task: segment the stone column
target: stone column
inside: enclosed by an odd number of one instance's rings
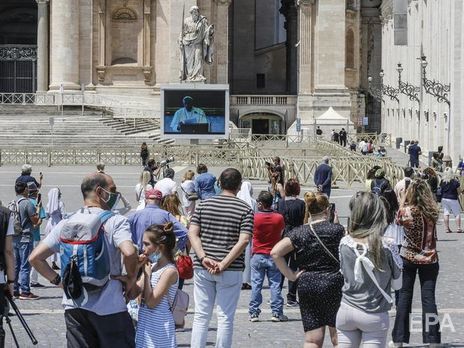
[[[228,68],[229,60],[229,11],[229,7],[232,1],[230,0],[215,0],[217,7],[217,21],[212,23],[212,18],[209,20],[210,24],[215,24],[215,36],[214,49],[216,54],[214,63],[216,66],[216,75],[214,80],[208,81],[208,83],[212,83],[227,84],[229,81],[228,77],[229,67]]]
[[[79,1],[73,0],[51,0],[51,79],[50,90],[59,90],[62,83],[65,90],[80,90],[79,65]]]
[[[315,85],[316,90],[345,90],[345,46],[346,18],[345,1],[337,0],[325,0],[317,2],[318,9],[317,13],[316,48],[316,60]]]
[[[287,34],[287,50],[286,54],[287,64],[287,94],[297,94],[297,75],[298,53],[298,49],[297,45],[298,41],[298,10],[296,2],[292,0],[287,0],[282,2],[282,7],[280,11],[285,16],[286,20],[285,26]]]
[[[36,0],[38,4],[38,18],[37,41],[37,92],[46,92],[48,89],[48,75],[49,53],[49,25],[48,4],[48,0]]]

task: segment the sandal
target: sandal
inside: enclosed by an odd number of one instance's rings
[[[450,229],[449,229],[444,232],[448,233],[452,233],[454,232]]]
[[[463,233],[463,230],[461,229],[459,229],[455,232],[458,233]]]

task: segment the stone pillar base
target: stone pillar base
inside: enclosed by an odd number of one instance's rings
[[[63,90],[66,91],[74,91],[78,90],[79,91],[81,90],[81,86],[75,83],[69,82],[64,82],[62,83],[63,87]],[[49,86],[49,90],[52,91],[60,91],[61,84],[52,84]]]

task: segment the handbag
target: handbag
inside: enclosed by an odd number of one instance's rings
[[[184,190],[182,186],[180,186],[182,191],[184,192],[186,196],[188,201],[195,201],[199,199],[199,197],[197,193],[198,192],[193,192],[189,193]]]
[[[337,264],[341,264],[340,263],[339,259],[336,258],[325,245],[322,241],[318,235],[315,231],[311,224],[309,224],[310,229],[311,231],[315,236],[319,243],[323,248],[328,255],[334,260],[335,260]]]
[[[177,288],[176,294],[170,306],[170,310],[172,313],[176,328],[183,328],[185,325],[185,317],[187,313],[189,305],[189,295],[185,292]]]
[[[176,264],[177,269],[179,274],[179,278],[186,280],[189,279],[193,278],[193,263],[191,257],[187,255],[182,255],[182,254],[177,257]]]

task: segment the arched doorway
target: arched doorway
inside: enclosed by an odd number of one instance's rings
[[[35,92],[36,88],[37,35],[37,4],[35,0],[2,0],[0,4],[0,92],[7,93],[28,93]]]
[[[240,128],[251,128],[253,134],[281,134],[285,133],[285,127],[283,119],[281,116],[275,114],[264,112],[256,112],[248,114],[241,117],[239,122]]]

